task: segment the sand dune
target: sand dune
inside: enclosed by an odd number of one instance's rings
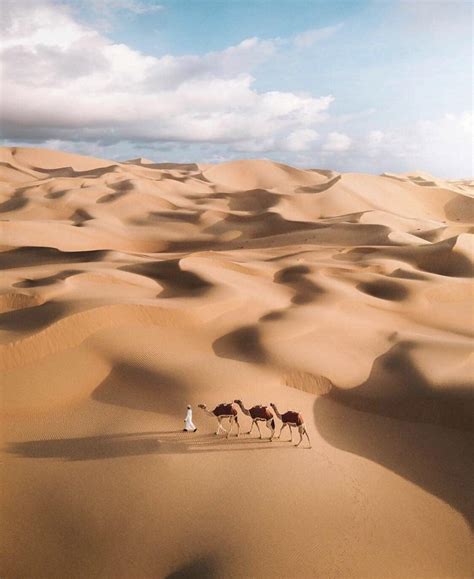
[[[473,471],[473,254],[474,188],[472,180],[444,181],[420,172],[378,176],[298,169],[269,161],[234,161],[216,165],[156,163],[142,158],[121,163],[40,149],[2,148],[0,158],[0,349],[4,451],[2,509],[4,545],[2,577],[467,577],[472,572],[471,535],[474,512],[469,482]],[[203,401],[210,407],[238,398],[248,405],[276,402],[281,410],[296,409],[304,414],[313,449],[294,449],[289,442],[243,437],[216,440],[213,420],[196,408]],[[181,433],[185,406],[192,403],[198,433]],[[243,430],[249,430],[250,420],[241,415]]]

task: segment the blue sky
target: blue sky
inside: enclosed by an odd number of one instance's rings
[[[2,131],[5,144],[32,144],[118,159],[142,156],[162,161],[220,161],[237,158],[269,158],[295,165],[377,173],[422,170],[450,178],[472,176],[472,2],[463,0],[425,1],[221,0],[4,0],[2,18]]]

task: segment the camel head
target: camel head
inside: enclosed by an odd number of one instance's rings
[[[203,410],[206,410],[207,408],[208,407],[204,404],[198,404],[198,407]]]
[[[234,403],[238,404],[243,405],[242,401],[240,399],[236,399],[235,401],[234,399]]]

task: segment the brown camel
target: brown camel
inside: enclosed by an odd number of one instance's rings
[[[208,410],[206,404],[200,404],[197,406],[209,415],[217,418],[218,424],[217,430],[214,434],[218,435],[221,429],[227,433],[227,439],[230,435],[233,427],[234,421],[237,425],[238,430],[237,433],[237,438],[240,433],[240,426],[237,415],[238,413],[237,407],[232,403],[222,403],[215,407],[212,411]],[[230,422],[230,428],[228,432],[222,425],[222,419],[228,418]]]
[[[250,435],[252,431],[255,424],[256,425],[259,433],[259,438],[262,439],[262,434],[259,425],[259,421],[265,422],[271,433],[270,439],[272,437],[275,430],[275,423],[273,414],[270,409],[266,406],[257,405],[248,409],[245,408],[241,400],[233,400],[241,409],[244,414],[252,418],[252,422],[251,427],[248,433]]]
[[[300,441],[294,446],[299,446],[303,438],[303,433],[307,438],[311,449],[311,443],[305,426],[303,417],[301,413],[294,411],[288,411],[283,414],[284,415],[280,414],[275,404],[271,403],[272,408],[274,409],[277,416],[282,422],[282,425],[278,437],[280,437],[284,427],[288,426],[290,430],[291,443],[293,439],[293,434],[292,427],[297,428],[300,435]],[[273,432],[271,439],[273,439]]]

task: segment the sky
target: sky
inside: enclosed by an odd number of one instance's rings
[[[472,100],[473,88],[473,3],[467,0],[0,0],[0,143],[9,146],[38,146],[118,160],[143,157],[159,162],[217,162],[245,158],[265,158],[297,166],[369,173],[423,171],[445,178],[467,178],[473,176]]]

